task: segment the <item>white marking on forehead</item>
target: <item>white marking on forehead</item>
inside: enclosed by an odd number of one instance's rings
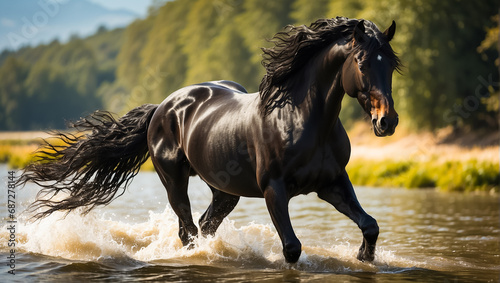
[[[377,59],[378,61],[382,61],[382,57],[379,53],[379,55],[377,55]]]

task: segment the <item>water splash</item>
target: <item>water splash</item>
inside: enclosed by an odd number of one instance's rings
[[[200,237],[195,240],[195,248],[191,249],[184,248],[178,236],[178,219],[169,207],[161,213],[150,212],[148,221],[137,223],[129,223],[113,220],[94,212],[84,216],[72,213],[64,217],[63,213],[56,213],[42,220],[33,223],[20,221],[18,232],[18,247],[20,251],[79,261],[123,260],[161,264],[230,266],[251,269],[294,269],[303,271],[343,273],[350,272],[391,272],[423,265],[397,256],[390,251],[378,250],[375,263],[361,263],[356,258],[357,247],[347,242],[327,247],[303,245],[303,253],[296,264],[289,264],[284,261],[280,239],[271,224],[260,224],[252,222],[247,225],[236,227],[235,222],[226,218],[214,237]],[[1,250],[6,251],[7,234],[5,226],[0,233]],[[195,213],[194,218],[198,219],[200,215]]]

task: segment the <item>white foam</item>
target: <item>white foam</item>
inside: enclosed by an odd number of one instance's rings
[[[150,212],[148,221],[133,224],[107,219],[103,216],[92,212],[84,217],[73,213],[62,219],[63,214],[57,213],[35,223],[20,222],[18,232],[18,246],[22,251],[75,260],[95,261],[104,258],[121,258],[125,257],[144,262],[158,262],[167,261],[182,264],[192,264],[231,265],[252,268],[288,268],[316,272],[339,272],[358,271],[379,272],[390,271],[393,266],[408,268],[419,264],[395,255],[391,252],[378,249],[374,264],[359,262],[356,257],[358,247],[345,242],[330,246],[303,246],[303,252],[297,264],[287,264],[284,259],[280,240],[272,225],[252,223],[236,228],[234,221],[224,220],[215,236],[206,238],[200,237],[195,240],[195,248],[191,249],[183,247],[178,236],[178,219],[169,207],[163,213]],[[4,245],[8,236],[5,226],[0,233],[0,242]],[[201,214],[195,214],[193,218],[198,219]],[[7,250],[6,246],[1,246],[1,250]]]

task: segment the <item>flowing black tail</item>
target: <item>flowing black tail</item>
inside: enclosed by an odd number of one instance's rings
[[[77,131],[71,134],[56,132],[56,140],[47,141],[37,152],[33,163],[27,166],[18,181],[21,185],[31,181],[42,187],[35,202],[30,207],[34,212],[41,208],[46,209],[33,216],[37,218],[43,218],[56,211],[63,210],[69,212],[79,207],[85,207],[83,213],[87,213],[98,205],[106,205],[119,196],[123,194],[129,182],[138,172],[141,166],[149,156],[147,141],[147,130],[152,116],[158,105],[145,104],[132,110],[117,121],[109,112],[97,111],[69,126]],[[61,192],[67,193],[62,200],[55,198]],[[116,195],[121,187],[123,192]]]

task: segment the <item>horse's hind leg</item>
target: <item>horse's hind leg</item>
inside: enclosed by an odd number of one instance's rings
[[[225,217],[232,211],[238,202],[240,197],[223,192],[216,189],[210,186],[210,188],[212,191],[213,195],[211,204],[202,216],[199,221],[200,228],[203,236],[209,235],[213,236]]]
[[[318,191],[318,196],[324,200],[335,206],[338,211],[344,214],[354,221],[362,231],[363,235],[363,242],[359,250],[357,258],[362,261],[373,261],[374,259],[376,242],[379,234],[379,228],[376,220],[365,212],[358,201],[351,183],[346,172],[335,181],[335,185],[324,188]]]
[[[166,189],[170,205],[178,217],[179,219],[179,236],[184,246],[190,245],[191,248],[193,239],[197,236],[198,230],[193,221],[192,216],[190,203],[187,192],[190,168],[187,162],[181,161],[177,162],[169,160],[159,160],[152,157],[153,162],[162,182]]]

